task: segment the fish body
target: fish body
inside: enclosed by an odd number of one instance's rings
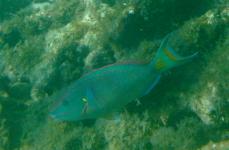
[[[144,64],[133,64],[127,63],[110,65],[93,71],[92,72],[82,76],[82,77],[74,82],[65,89],[61,91],[59,100],[59,103],[50,114],[54,118],[58,120],[65,121],[75,121],[87,119],[95,119],[120,110],[124,106],[132,101],[145,95],[156,85],[160,78],[162,72],[191,60],[196,54],[186,57],[181,57],[176,54],[167,44],[168,40],[168,35],[163,41],[154,59],[150,63]]]

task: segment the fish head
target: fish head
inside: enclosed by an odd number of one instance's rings
[[[50,116],[56,120],[61,121],[76,121],[81,120],[85,117],[85,113],[84,113],[87,108],[87,103],[80,95],[73,93],[70,91],[68,91],[68,92],[64,94],[59,98],[58,103],[54,107],[50,113]]]

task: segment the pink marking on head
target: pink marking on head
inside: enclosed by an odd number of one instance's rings
[[[51,106],[50,111],[52,111],[58,106],[61,104],[62,101],[63,103],[64,97],[65,99],[68,94],[68,93],[66,90],[62,96],[61,94],[61,97],[55,100],[54,99],[54,104]],[[58,94],[57,93],[57,95],[58,95]]]

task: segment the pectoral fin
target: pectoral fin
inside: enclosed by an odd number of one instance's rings
[[[89,111],[95,109],[99,107],[97,101],[96,103],[96,98],[91,88],[88,88],[86,91],[86,96],[87,104],[87,108]]]
[[[151,85],[146,91],[143,95],[144,96],[148,94],[156,85],[159,81],[160,79],[160,75],[158,75],[155,80]]]

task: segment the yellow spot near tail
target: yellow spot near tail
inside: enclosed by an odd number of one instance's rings
[[[160,59],[156,62],[155,66],[157,70],[160,70],[166,66],[166,63],[161,59]]]
[[[167,57],[173,61],[176,61],[177,59],[175,55],[174,57],[174,53],[173,55],[167,48],[164,48],[163,51],[166,55]]]

